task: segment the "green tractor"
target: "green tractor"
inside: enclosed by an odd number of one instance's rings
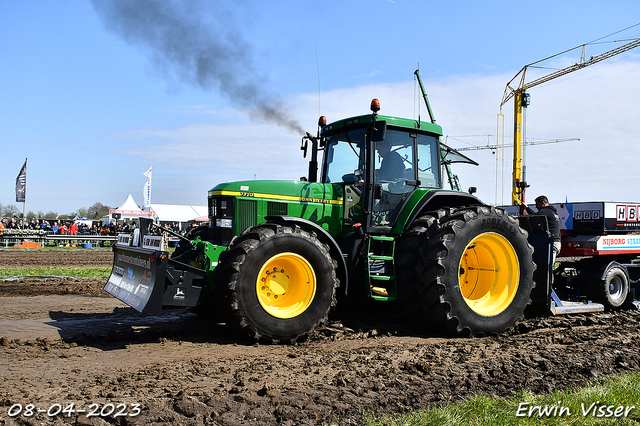
[[[484,204],[470,193],[461,192],[449,165],[455,162],[476,163],[440,142],[443,128],[436,124],[423,88],[423,94],[431,118],[429,122],[379,115],[380,103],[375,99],[371,105],[372,113],[328,123],[321,117],[316,137],[307,133],[301,145],[305,155],[310,151],[309,176],[296,181],[246,181],[219,184],[208,192],[209,223],[186,234],[172,255],[162,249],[162,240],[143,225],[136,235],[119,235],[114,250],[114,267],[104,290],[142,312],[159,312],[166,307],[191,307],[202,313],[221,312],[227,323],[254,340],[273,343],[300,342],[326,321],[339,293],[380,303],[392,303],[412,314],[415,322],[435,327],[454,335],[469,336],[497,334],[513,326],[530,302],[534,279],[533,251],[519,222],[504,211]],[[319,178],[318,153],[323,152]],[[452,189],[442,189],[447,180]]]

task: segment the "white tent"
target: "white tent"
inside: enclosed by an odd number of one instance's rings
[[[207,206],[178,205],[158,204],[151,204],[151,209],[154,213],[158,221],[163,222],[169,222],[184,223],[196,220],[196,219],[207,215]]]
[[[141,210],[130,193],[126,200],[116,209],[110,210],[109,215],[104,217],[102,221],[107,223],[117,215],[122,220],[132,220],[141,217],[152,218],[165,224],[174,222],[180,225],[180,229],[184,228],[183,224],[185,224],[191,221],[200,220],[207,217],[208,212],[206,206],[179,205],[157,204],[151,204],[150,210]]]
[[[153,217],[154,213],[151,211],[142,211],[134,200],[130,193],[127,198],[117,209],[109,211],[109,219],[114,218],[114,215],[120,215],[118,217],[121,219],[136,219],[140,217]]]
[[[140,210],[139,206],[137,204],[134,200],[131,194],[129,194],[127,198],[116,210]]]

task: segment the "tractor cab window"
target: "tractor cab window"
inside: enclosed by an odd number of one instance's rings
[[[460,189],[458,178],[455,174],[452,173],[450,166],[453,163],[463,163],[475,165],[479,164],[455,150],[442,143],[440,143],[442,174],[443,176],[447,175],[451,189],[459,191]]]
[[[418,134],[417,136],[418,146],[418,179],[420,183],[420,187],[433,188],[441,188],[440,173],[437,156],[438,154],[438,142],[436,137]]]
[[[362,188],[361,183],[365,177],[364,173],[365,163],[364,146],[367,129],[363,128],[341,133],[328,137],[325,143],[325,152],[323,172],[323,183],[336,183],[345,182],[344,207],[344,219],[351,223],[362,222]]]
[[[372,221],[372,226],[393,226],[406,200],[416,188],[416,183],[419,187],[428,188],[439,188],[441,184],[438,157],[438,142],[436,137],[422,134],[411,133],[389,129],[384,140],[375,143],[375,165],[374,175],[378,190],[378,197],[374,201]]]
[[[384,140],[375,143],[374,178],[377,188],[377,195],[373,205],[372,226],[391,226],[405,201],[415,189],[415,185],[408,185],[406,181],[415,181],[414,170],[414,151],[415,135],[405,132],[388,129]]]
[[[357,129],[349,132],[343,132],[329,137],[326,141],[323,176],[323,182],[328,183],[351,182],[356,182],[360,177],[355,176],[364,170],[364,160],[363,149],[366,132],[366,129]]]

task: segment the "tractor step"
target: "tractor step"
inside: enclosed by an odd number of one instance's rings
[[[378,236],[373,236],[369,235],[366,240],[367,260],[367,277],[369,297],[375,300],[386,301],[391,301],[396,299],[397,295],[394,259],[395,241],[394,237]]]
[[[374,295],[387,298],[389,297],[387,289],[383,287],[379,287],[371,286],[371,291]]]

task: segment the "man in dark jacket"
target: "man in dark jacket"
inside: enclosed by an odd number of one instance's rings
[[[548,226],[553,238],[553,249],[552,266],[555,262],[555,259],[561,248],[560,223],[556,208],[550,205],[547,196],[541,195],[535,199],[537,212],[534,211],[525,204],[523,204],[528,214],[535,215],[543,215],[547,217]]]
[[[377,181],[382,180],[393,181],[404,177],[405,168],[403,159],[399,153],[391,150],[391,143],[385,140],[377,143],[376,148],[378,153],[382,158],[380,168],[376,171]]]

